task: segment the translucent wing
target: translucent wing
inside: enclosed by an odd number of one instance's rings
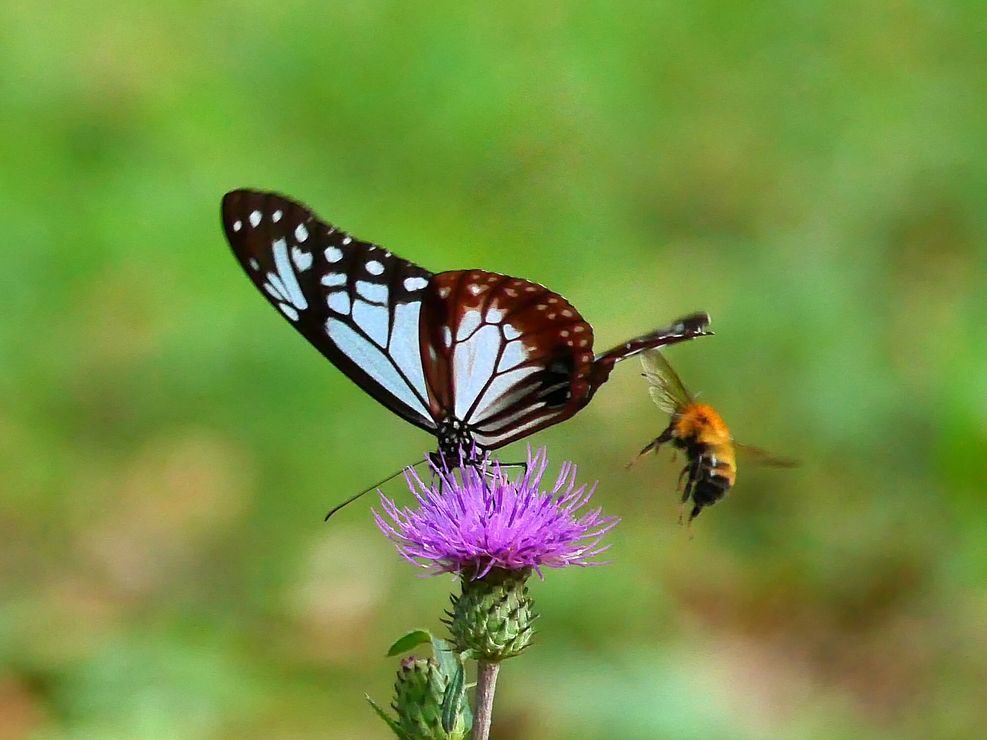
[[[222,202],[222,218],[226,236],[241,266],[266,299],[333,364],[382,404],[415,425],[434,432],[436,420],[431,414],[420,343],[420,318],[422,299],[433,274],[375,245],[357,239],[318,218],[305,206],[273,193],[239,190],[228,193]]]
[[[642,353],[641,358],[644,374],[650,385],[649,392],[652,399],[659,408],[666,413],[673,414],[682,407],[693,403],[693,398],[661,351],[654,349]]]
[[[792,468],[800,466],[800,462],[791,458],[777,457],[765,450],[761,448],[733,441],[738,451],[743,457],[752,461],[759,465],[778,468]]]

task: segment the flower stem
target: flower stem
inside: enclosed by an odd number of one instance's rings
[[[492,709],[497,679],[500,665],[500,661],[487,661],[479,660],[476,689],[474,719],[471,736],[471,740],[488,740],[492,717]]]

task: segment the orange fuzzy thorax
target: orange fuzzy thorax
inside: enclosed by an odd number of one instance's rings
[[[732,441],[731,435],[727,426],[717,411],[711,405],[700,403],[694,403],[682,408],[675,423],[675,436],[698,443],[711,446],[719,446]]]
[[[720,462],[730,469],[735,469],[735,455],[731,433],[723,419],[712,406],[702,403],[693,403],[682,408],[674,425],[674,435],[685,442],[701,445],[715,452]]]

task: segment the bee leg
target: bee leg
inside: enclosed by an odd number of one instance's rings
[[[683,524],[683,516],[686,503],[692,498],[694,507],[688,521],[690,522],[695,517],[697,506],[694,498],[694,494],[701,472],[701,458],[697,457],[684,467],[679,476],[679,486],[685,477],[686,483],[681,495],[679,511],[679,524]]]
[[[691,479],[685,487],[682,493],[678,510],[678,524],[683,525],[684,512],[685,506],[691,495]],[[689,470],[689,466],[686,466],[679,478],[679,487],[681,488],[682,479],[687,471]]]
[[[626,464],[625,469],[629,469],[641,458],[647,454],[652,452],[656,453],[662,443],[659,436],[653,440],[647,445],[632,459]]]
[[[680,473],[677,483],[676,490],[680,492],[683,488],[683,481],[691,469],[691,465],[686,465]],[[683,503],[688,497],[688,493],[682,499]]]
[[[686,504],[692,496],[698,471],[698,461],[686,465],[680,474],[679,481],[680,487],[683,478],[686,478],[686,484],[683,490],[680,500],[678,523],[682,526],[684,512]]]
[[[662,445],[668,442],[672,439],[672,428],[668,427],[661,434],[649,443],[639,452],[637,456],[626,465],[624,469],[629,469],[635,462],[648,453],[657,453]]]
[[[688,463],[682,470],[679,477],[678,485],[680,488],[684,477],[686,480],[686,485],[683,491],[681,500],[684,504],[692,495],[696,483],[699,478],[701,460],[697,457],[695,460]]]

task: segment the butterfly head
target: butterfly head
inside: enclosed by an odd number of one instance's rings
[[[454,417],[447,417],[440,422],[436,432],[438,440],[438,451],[429,455],[431,462],[438,467],[448,469],[479,464],[486,455],[486,451],[477,444],[471,431],[462,421]]]

